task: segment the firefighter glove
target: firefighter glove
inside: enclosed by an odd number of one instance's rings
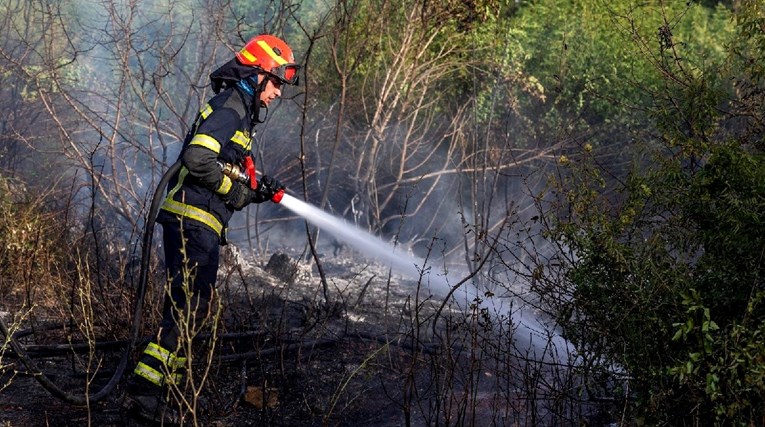
[[[277,180],[265,174],[258,183],[257,189],[254,191],[258,194],[258,198],[251,200],[256,203],[261,203],[273,199],[276,194],[280,191],[285,189],[284,185],[283,185]]]
[[[242,209],[248,205],[252,200],[255,192],[248,187],[237,182],[233,182],[230,192],[224,196],[225,203],[237,211]]]

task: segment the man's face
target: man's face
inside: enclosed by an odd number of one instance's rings
[[[259,74],[259,83],[263,78],[268,79],[264,89],[260,94],[260,100],[262,105],[267,107],[272,101],[281,96],[281,88],[282,84],[278,80],[271,78],[263,74]]]

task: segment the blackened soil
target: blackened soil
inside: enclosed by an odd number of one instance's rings
[[[207,379],[200,397],[195,424],[205,426],[367,426],[428,425],[427,399],[418,399],[419,390],[411,384],[427,384],[431,369],[425,355],[433,349],[427,338],[413,339],[412,317],[406,310],[411,304],[408,291],[394,292],[387,274],[349,261],[325,265],[330,280],[326,289],[314,271],[305,267],[298,268],[292,278],[234,262],[229,259],[218,290],[224,305],[214,356],[210,363],[199,363],[191,376],[197,382],[208,369]],[[7,353],[1,363],[12,365],[0,380],[0,425],[13,427],[40,426],[131,426],[152,425],[134,420],[121,411],[124,381],[105,399],[89,406],[70,405],[53,396],[40,385],[12,355]],[[83,368],[85,356],[66,351],[46,356],[36,355],[37,365],[67,392],[83,393],[86,376]],[[98,390],[108,379],[119,355],[119,349],[109,349],[95,354],[102,359],[100,373],[91,383],[90,390]],[[52,337],[31,336],[26,345],[57,340]],[[203,338],[198,351],[203,355],[207,353],[209,340]],[[184,425],[194,425],[194,418],[187,414]]]

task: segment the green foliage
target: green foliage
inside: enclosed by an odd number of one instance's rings
[[[757,0],[743,0],[740,5],[740,9],[736,16],[736,20],[738,32],[738,36],[732,48],[733,56],[742,62],[738,64],[751,80],[752,84],[761,84],[765,78],[765,30],[765,4]]]
[[[744,141],[754,145],[760,150],[765,150],[765,122],[760,119],[765,101],[765,4],[756,0],[745,0],[740,2],[739,9],[735,17],[737,33],[737,37],[731,43],[728,65],[729,69],[728,73],[734,81],[738,100],[733,109],[733,116],[741,118],[745,125],[740,133],[740,138]]]
[[[558,236],[577,255],[568,276],[576,288],[564,320],[567,336],[584,349],[595,349],[623,366],[634,379],[638,410],[647,422],[676,425],[713,416],[722,425],[752,422],[765,415],[765,407],[761,404],[765,389],[759,365],[765,356],[765,340],[760,329],[765,319],[765,308],[762,304],[765,244],[765,155],[749,152],[735,143],[711,145],[701,166],[689,166],[690,158],[681,155],[666,161],[650,174],[635,173],[618,193],[604,197],[601,173],[586,157],[567,166],[572,172],[565,185],[570,215],[563,218]]]
[[[527,41],[523,44],[529,55],[524,68],[529,74],[537,76],[547,95],[547,107],[543,111],[542,124],[554,129],[582,130],[605,121],[620,121],[625,107],[618,104],[623,101],[638,102],[644,95],[630,84],[638,80],[648,85],[648,67],[640,61],[634,46],[618,25],[614,25],[613,18],[609,5],[603,2],[591,1],[582,2],[552,1],[548,2],[537,2],[521,11],[516,20],[516,27],[527,34]]]
[[[730,11],[720,6],[706,9],[693,4],[685,9],[665,10],[636,20],[638,8],[621,11],[616,21],[633,23],[637,58],[647,66],[633,88],[643,90],[647,96],[631,96],[629,86],[621,95],[638,103],[654,139],[648,139],[632,160],[633,169],[623,182],[608,180],[610,170],[586,152],[566,159],[561,189],[566,196],[556,236],[572,251],[571,266],[568,277],[575,289],[560,316],[568,337],[584,351],[620,365],[630,376],[635,420],[646,425],[760,425],[765,415],[762,361],[765,357],[763,286],[765,243],[765,158],[760,145],[747,143],[763,117],[753,92],[736,90],[731,82],[740,87],[757,87],[757,73],[740,78],[735,59],[744,51],[751,60],[754,52],[746,49],[756,32],[730,26]],[[731,126],[726,110],[748,118]],[[756,15],[743,16],[737,15],[738,23],[757,21]],[[651,29],[659,29],[653,42],[648,42]],[[606,109],[604,115],[626,123]]]
[[[517,98],[534,121],[537,132],[573,133],[598,131],[610,140],[591,140],[592,144],[598,147],[626,138],[628,133],[637,129],[649,130],[663,123],[654,121],[656,116],[669,110],[662,107],[677,99],[683,99],[689,103],[682,113],[694,112],[698,117],[689,120],[694,127],[710,121],[709,101],[677,94],[706,94],[719,83],[715,78],[726,53],[725,47],[733,33],[730,10],[720,7],[711,9],[684,2],[615,2],[591,1],[575,2],[556,0],[532,3],[510,18],[497,22],[494,32],[504,46],[512,46],[515,53],[495,51],[497,57],[513,57],[520,59],[511,68],[538,81],[538,97],[524,95]],[[664,123],[683,124],[687,118],[677,115],[665,118]],[[667,100],[651,109],[645,108],[659,98]],[[668,72],[677,75],[677,80],[666,79]],[[516,84],[517,89],[530,93],[523,84]],[[523,48],[514,48],[516,42]]]

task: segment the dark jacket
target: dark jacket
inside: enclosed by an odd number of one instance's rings
[[[196,121],[184,142],[180,157],[183,165],[178,173],[170,181],[167,195],[156,221],[165,224],[184,220],[184,226],[209,228],[221,237],[225,239],[225,229],[234,211],[232,207],[226,204],[226,199],[232,192],[232,187],[241,185],[223,174],[218,162],[241,164],[246,156],[250,155],[253,141],[251,107],[252,98],[235,86],[230,86],[212,98],[201,110]]]

